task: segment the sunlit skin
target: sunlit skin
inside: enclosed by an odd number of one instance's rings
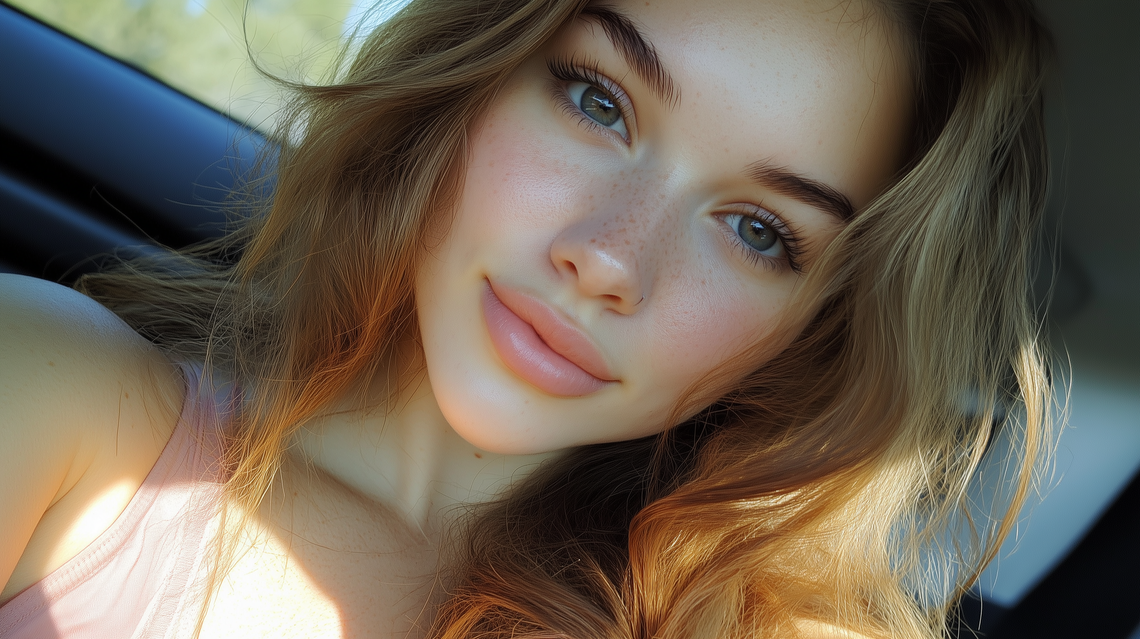
[[[868,201],[899,166],[908,104],[883,40],[865,36],[868,24],[851,24],[852,14],[831,2],[795,2],[734,2],[672,2],[621,4],[657,49],[681,96],[674,107],[660,98],[624,61],[595,21],[581,20],[518,72],[474,133],[466,186],[449,234],[422,266],[416,293],[429,375],[444,416],[469,443],[502,453],[539,452],[582,444],[627,439],[660,431],[676,400],[692,384],[743,350],[752,350],[758,366],[786,345],[764,341],[802,277],[783,259],[753,261],[724,216],[765,208],[799,237],[799,266],[805,269],[842,226],[834,216],[752,182],[748,169],[758,162],[785,168],[833,187],[858,206]],[[540,300],[591,338],[617,380],[586,396],[567,398],[540,391],[505,365],[489,341],[478,301],[484,280]],[[548,60],[592,63],[627,96],[634,113],[624,118],[625,133],[590,125],[551,96]]]
[[[769,337],[802,277],[843,224],[832,212],[758,183],[751,176],[757,166],[784,169],[830,187],[859,208],[881,190],[902,162],[910,96],[884,28],[872,17],[858,22],[857,6],[796,0],[688,2],[614,4],[638,25],[674,81],[675,100],[661,95],[632,69],[595,19],[581,18],[519,69],[472,131],[465,184],[451,224],[441,219],[435,245],[421,265],[415,291],[423,346],[408,346],[401,370],[418,370],[426,360],[426,380],[406,385],[394,412],[361,419],[337,416],[301,435],[302,447],[316,464],[350,487],[398,508],[422,530],[448,505],[493,493],[522,470],[571,446],[634,438],[662,431],[675,404],[690,386],[745,350],[758,367],[787,345]],[[590,342],[610,374],[594,392],[570,396],[551,393],[512,365],[494,343],[484,305],[488,284],[543,307]],[[610,96],[629,107],[618,123],[601,126],[578,108],[588,84],[560,81],[550,72],[552,63],[594,62]],[[794,266],[778,245],[758,256],[737,234],[741,214],[776,221],[798,238]]]
[[[762,366],[787,345],[772,335],[797,287],[844,223],[832,212],[753,177],[774,168],[823,186],[860,208],[880,192],[901,165],[912,100],[896,44],[878,16],[861,14],[861,5],[822,0],[645,0],[612,4],[636,24],[673,80],[674,96],[664,95],[634,70],[594,17],[578,19],[514,73],[484,116],[472,125],[464,186],[452,216],[441,210],[432,247],[420,265],[415,287],[420,336],[401,344],[398,362],[368,390],[370,411],[348,398],[302,429],[256,522],[267,533],[226,578],[202,636],[224,636],[237,626],[280,637],[308,619],[328,619],[305,636],[372,636],[377,628],[409,628],[428,600],[422,589],[438,566],[437,542],[456,505],[489,499],[545,459],[578,445],[634,438],[660,432],[687,389],[744,352],[750,366]],[[105,528],[124,506],[121,486],[60,517],[59,531]],[[753,218],[798,239],[754,246],[740,236]],[[588,92],[622,106],[619,118],[602,123],[580,109]],[[488,303],[488,289],[547,340],[513,341],[518,324]],[[536,376],[533,370],[567,371],[565,361],[544,361],[546,344],[582,366],[567,382]],[[584,71],[595,71],[589,83],[559,79],[551,70]],[[33,569],[7,585],[11,594],[44,575]],[[504,344],[532,350],[506,353]],[[398,396],[381,408],[391,388]],[[39,567],[42,557],[24,558]]]

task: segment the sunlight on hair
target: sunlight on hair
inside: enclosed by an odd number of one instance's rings
[[[347,39],[365,36],[390,19],[397,13],[411,2],[410,0],[356,0],[351,7],[343,25],[342,36]]]
[[[915,48],[919,93],[912,156],[895,182],[854,216],[813,266],[809,291],[821,308],[786,349],[734,382],[714,403],[661,436],[580,447],[529,476],[503,499],[475,510],[457,531],[440,575],[442,602],[426,633],[433,639],[579,638],[758,639],[819,630],[911,639],[945,638],[952,605],[1018,523],[1018,512],[1052,449],[1050,353],[1035,316],[1030,284],[1048,171],[1041,98],[1048,40],[1027,2],[893,0],[885,5]],[[185,251],[176,270],[154,259],[84,276],[77,286],[177,358],[227,372],[247,390],[225,453],[231,530],[254,525],[263,500],[288,493],[278,489],[297,430],[363,381],[379,380],[402,346],[418,338],[415,278],[442,218],[461,197],[474,122],[496,102],[509,79],[589,4],[586,0],[384,2],[352,5],[333,85],[281,78],[294,98],[277,123],[277,139],[291,141],[275,157],[273,198],[259,197],[255,183],[243,205],[250,210],[228,237]],[[243,559],[238,535],[218,534],[208,597]],[[995,493],[974,497],[972,480]]]

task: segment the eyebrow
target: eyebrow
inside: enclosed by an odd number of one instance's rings
[[[579,16],[596,20],[603,29],[609,39],[628,64],[662,101],[671,107],[680,100],[680,91],[675,82],[662,63],[654,48],[628,16],[610,7],[594,5],[585,8]]]
[[[629,17],[617,10],[603,5],[591,5],[583,10],[579,17],[596,20],[611,42],[627,63],[661,100],[671,107],[680,100],[680,89],[661,61],[653,46]],[[773,166],[761,160],[749,166],[747,172],[752,180],[780,194],[803,202],[835,217],[845,223],[855,216],[855,208],[843,193],[824,183],[803,176],[782,167]]]
[[[800,201],[834,216],[845,223],[854,217],[855,209],[848,197],[836,189],[826,184],[803,176],[781,167],[773,166],[761,160],[749,166],[746,172],[752,180],[780,194]]]

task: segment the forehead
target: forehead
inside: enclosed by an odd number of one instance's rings
[[[904,57],[887,20],[865,2],[828,0],[630,0],[610,5],[632,18],[655,49],[680,90],[680,99],[666,116],[673,122],[684,122],[686,134],[712,148],[722,160],[739,155],[742,162],[764,161],[800,172],[839,188],[859,207],[872,197],[900,166],[909,128],[910,88],[905,75]],[[588,37],[605,38],[603,30],[587,24]]]

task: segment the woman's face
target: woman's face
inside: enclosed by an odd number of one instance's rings
[[[419,319],[430,384],[443,413],[455,430],[476,447],[500,453],[537,453],[578,445],[635,438],[662,431],[675,404],[693,384],[746,351],[751,366],[761,366],[787,345],[772,335],[797,285],[852,212],[878,194],[901,163],[911,99],[896,44],[878,16],[861,14],[859,5],[824,0],[643,0],[618,2],[579,18],[517,71],[471,133],[467,175],[453,222],[419,270],[416,286]]]

